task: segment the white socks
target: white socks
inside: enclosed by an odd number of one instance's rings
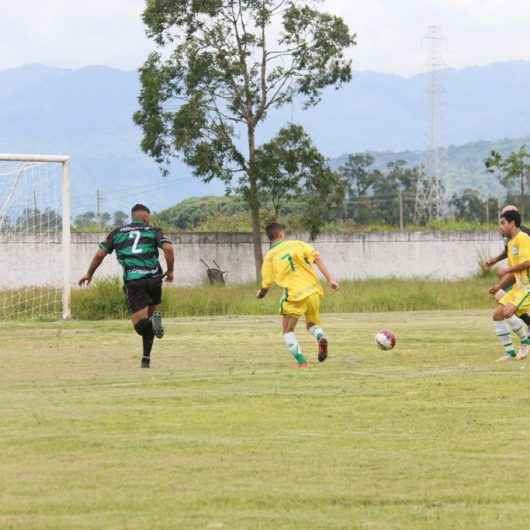
[[[308,329],[308,330],[310,334],[314,336],[317,341],[318,341],[325,336],[324,332],[322,328],[316,325],[315,325]]]
[[[306,361],[302,353],[301,349],[294,332],[284,333],[283,337],[287,347],[295,359],[299,363],[305,363]]]
[[[505,320],[505,321],[511,329],[519,338],[524,339],[527,337],[527,331],[523,321],[515,315],[513,316]]]
[[[503,347],[506,354],[513,357],[515,356],[515,352],[512,341],[511,336],[510,330],[506,320],[504,321],[496,321],[495,323],[496,333]]]

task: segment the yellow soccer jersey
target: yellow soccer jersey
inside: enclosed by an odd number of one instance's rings
[[[508,262],[510,267],[518,265],[530,260],[530,236],[523,232],[521,230],[515,237],[508,242]],[[526,270],[515,273],[516,282],[515,283],[516,287],[530,288],[529,271],[527,268]]]
[[[323,292],[312,264],[319,256],[318,252],[310,245],[301,241],[294,240],[290,241],[281,241],[274,244],[266,254],[262,268],[262,287],[268,289],[274,283],[285,289],[285,299],[289,301],[299,301],[316,293],[323,297]]]

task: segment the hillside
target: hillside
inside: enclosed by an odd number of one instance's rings
[[[496,197],[504,194],[505,190],[499,183],[496,176],[487,172],[484,166],[484,160],[493,149],[506,154],[518,149],[523,145],[530,145],[530,136],[520,138],[491,141],[480,141],[457,146],[450,146],[447,150],[447,164],[448,174],[446,182],[447,193],[460,192],[466,188],[473,188],[481,191],[484,196]],[[382,169],[391,161],[400,160],[406,161],[409,165],[414,166],[421,164],[423,155],[423,151],[401,151],[397,152],[387,151],[380,152],[370,151],[375,159],[374,167]],[[346,160],[348,155],[344,155],[330,161],[333,168],[339,168]]]
[[[108,210],[123,209],[139,198],[160,209],[191,196],[219,194],[224,190],[220,184],[203,184],[192,177],[190,169],[176,162],[169,180],[161,177],[157,166],[139,150],[140,132],[132,123],[131,116],[137,108],[138,82],[137,74],[97,65],[74,70],[35,65],[0,71],[0,150],[7,152],[65,152],[73,155],[74,209],[95,207],[96,189],[101,189],[104,198],[103,207]],[[320,149],[331,158],[347,153],[367,150],[376,151],[379,164],[396,157],[412,161],[420,160],[425,134],[425,76],[404,77],[370,72],[355,72],[352,82],[337,93],[333,90],[326,91],[322,105],[304,112],[299,103],[272,115],[260,134],[260,140],[268,138],[287,121],[292,119],[303,124],[312,135]],[[446,72],[447,114],[445,118],[447,143],[456,146],[449,149],[449,189],[460,189],[471,186],[498,193],[494,178],[483,173],[482,160],[493,144],[503,147],[518,146],[530,133],[530,62],[518,61]],[[524,139],[495,142],[495,138],[520,138]]]

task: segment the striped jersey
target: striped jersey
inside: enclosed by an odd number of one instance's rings
[[[159,250],[165,242],[171,244],[170,240],[163,234],[161,230],[145,224],[140,221],[136,221],[112,231],[98,247],[110,254],[115,251],[119,262],[123,268],[125,282],[161,276],[162,270],[159,260]]]

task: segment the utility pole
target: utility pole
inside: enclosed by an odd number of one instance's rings
[[[399,213],[400,231],[404,231],[404,220],[403,199],[403,194],[401,188],[399,191]]]
[[[443,123],[445,103],[444,99],[445,91],[443,79],[443,73],[445,66],[443,59],[443,48],[445,40],[440,26],[429,26],[427,35],[425,39],[429,46],[429,56],[427,66],[428,75],[427,100],[428,104],[427,133],[427,140],[423,163],[423,170],[418,182],[415,205],[415,216],[416,222],[427,221],[434,218],[439,219],[446,211],[447,207],[443,183],[447,174],[447,151],[443,141]]]
[[[97,189],[96,198],[96,224],[101,227],[101,201],[102,199],[101,194],[99,189]]]

